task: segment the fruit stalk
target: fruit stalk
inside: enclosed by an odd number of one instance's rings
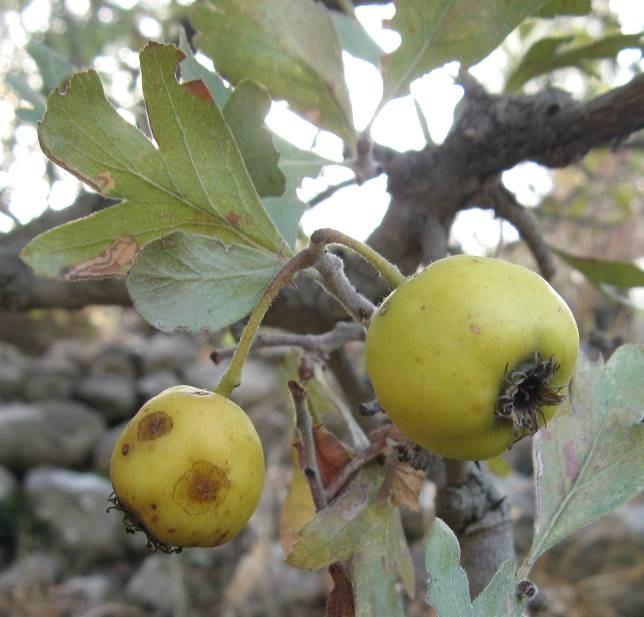
[[[310,241],[312,245],[339,244],[351,249],[358,254],[375,268],[389,284],[394,289],[405,282],[406,278],[395,265],[366,244],[336,230],[325,228],[316,230],[312,235]]]

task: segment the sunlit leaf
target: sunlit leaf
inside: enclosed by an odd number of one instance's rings
[[[263,87],[251,81],[245,80],[238,84],[223,110],[224,117],[234,136],[249,174],[258,193],[262,196],[281,196],[285,190],[285,177],[277,164],[279,155],[273,144],[271,131],[264,125],[264,119],[270,108],[271,102],[270,95]]]
[[[179,329],[197,332],[204,330],[217,331],[247,315],[257,303],[262,293],[283,262],[275,256],[251,247],[235,245],[225,247],[217,238],[177,232],[148,244],[139,255],[128,276],[127,283],[129,293],[138,312],[159,330],[172,331]]]
[[[121,204],[49,231],[33,240],[23,251],[22,257],[39,275],[60,276],[71,280],[125,274],[143,244],[177,230],[193,231],[216,236],[224,242],[245,245],[270,253],[288,255],[290,251],[259,199],[229,129],[216,105],[195,95],[176,81],[174,71],[183,54],[172,45],[149,44],[141,53],[143,90],[151,126],[159,149],[141,132],[126,122],[106,100],[98,75],[93,70],[74,75],[65,90],[52,93],[49,98],[47,112],[39,128],[40,144],[49,158],[72,173],[104,195],[122,200]]]
[[[401,45],[392,53],[383,58],[384,100],[408,94],[410,82],[446,62],[456,60],[468,65],[476,63],[496,48],[521,21],[542,7],[547,0],[530,0],[511,2],[504,0],[490,0],[486,2],[475,0],[400,0],[396,4],[396,14],[390,25],[402,36]]]
[[[185,56],[180,65],[181,75],[182,79],[187,82],[192,81],[201,80],[205,83],[219,108],[223,109],[230,96],[232,91],[226,87],[220,77],[198,62],[187,39],[184,29],[180,27],[179,34],[179,47]]]
[[[590,12],[592,7],[591,0],[550,0],[547,4],[536,13],[536,16],[547,18],[554,17],[560,15],[584,15]]]
[[[374,41],[361,24],[355,17],[336,11],[331,11],[332,20],[340,41],[342,48],[355,57],[365,60],[377,66],[384,52],[380,46]]]
[[[582,273],[590,282],[597,286],[606,284],[621,288],[644,287],[644,271],[633,263],[623,261],[607,260],[591,257],[581,257],[572,255],[550,245],[551,250],[570,266]]]
[[[615,58],[618,53],[624,49],[633,48],[644,50],[644,41],[642,33],[625,35],[621,34],[610,35],[594,41],[571,45],[576,37],[570,36],[546,37],[533,44],[507,78],[506,91],[511,92],[517,90],[532,78],[549,73],[557,69],[568,67],[577,67],[585,69],[589,60],[608,59]]]
[[[244,79],[250,79],[266,86],[274,99],[286,99],[293,108],[315,124],[339,134],[351,147],[355,141],[349,97],[344,77],[340,44],[328,11],[323,5],[312,0],[247,0],[240,2],[233,0],[212,0],[207,3],[198,3],[192,13],[192,22],[198,33],[196,40],[197,46],[211,57],[219,73],[234,84]]]
[[[627,345],[618,349],[605,365],[601,360],[593,363],[581,357],[571,387],[570,400],[547,426],[534,436],[534,460],[537,500],[533,544],[521,570],[525,573],[546,550],[572,533],[627,502],[644,489],[644,379],[644,346]]]

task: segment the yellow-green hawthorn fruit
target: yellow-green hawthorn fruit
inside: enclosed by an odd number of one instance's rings
[[[120,506],[143,526],[150,536],[160,542],[179,547],[197,546],[206,547],[217,546],[231,539],[240,532],[256,508],[262,491],[264,476],[264,458],[260,439],[251,421],[243,410],[230,400],[212,392],[188,386],[177,386],[165,390],[144,404],[128,424],[116,443],[111,459],[110,476]]]
[[[543,278],[528,269],[501,260],[461,255],[439,260],[402,284],[381,304],[369,327],[366,344],[368,373],[380,403],[395,425],[411,440],[442,456],[464,460],[482,460],[496,456],[523,436],[533,433],[556,413],[557,405],[566,393],[578,356],[579,336],[573,315],[563,300]]]

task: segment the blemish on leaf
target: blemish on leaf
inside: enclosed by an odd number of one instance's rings
[[[312,123],[316,125],[319,125],[322,119],[322,114],[321,109],[313,108],[308,110],[304,112],[305,117]]]
[[[66,280],[81,280],[123,275],[132,264],[140,248],[134,236],[125,235],[118,238],[96,257],[78,264],[62,272],[61,277]]]
[[[477,325],[473,324],[470,324],[469,328],[472,333],[475,334],[480,334],[480,329]]]
[[[107,170],[99,172],[96,176],[96,184],[101,194],[107,195],[116,187],[116,183],[110,171]]]
[[[173,426],[172,418],[166,413],[162,411],[157,411],[151,413],[143,418],[139,423],[138,428],[138,439],[142,441],[147,441],[156,439],[170,432]]]
[[[204,81],[200,79],[196,80],[185,82],[181,84],[181,87],[194,96],[199,99],[207,102],[214,105],[214,99],[210,91]]]
[[[566,470],[566,475],[572,483],[574,482],[579,474],[580,466],[574,444],[570,439],[565,444],[563,449],[564,453],[565,466]]]
[[[185,474],[181,476],[174,487],[173,496],[174,501],[187,513],[193,515],[203,514],[214,510],[225,500],[231,484],[226,471],[220,467],[206,460],[199,460]]]
[[[226,216],[226,220],[234,227],[239,228],[240,224],[240,215],[233,211],[229,211]]]

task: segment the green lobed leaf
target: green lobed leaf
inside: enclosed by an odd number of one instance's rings
[[[480,594],[475,599],[472,606],[474,617],[521,617],[526,604],[525,600],[519,601],[517,597],[517,590],[518,580],[515,565],[509,560],[503,563],[492,579]]]
[[[582,273],[590,282],[597,286],[608,284],[621,288],[644,287],[644,271],[633,263],[624,261],[604,260],[591,257],[577,257],[550,245],[551,250],[570,266]]]
[[[429,575],[429,603],[438,611],[438,617],[521,617],[525,602],[517,599],[517,587],[518,581],[514,564],[510,561],[504,562],[491,580],[472,603],[470,602],[469,585],[466,573],[460,565],[460,547],[456,536],[443,520],[436,516],[430,531],[426,552],[426,565]]]
[[[541,8],[547,0],[530,0],[511,2],[504,0],[490,0],[486,2],[475,0],[399,0],[394,18],[391,22],[392,27],[400,33],[402,41],[398,49],[383,58],[384,101],[408,94],[410,82],[446,62],[456,60],[468,65],[476,63],[500,45],[507,35],[527,17]]]
[[[220,77],[215,73],[209,70],[197,61],[187,39],[184,28],[180,28],[179,33],[179,47],[185,56],[180,65],[182,79],[187,82],[200,80],[205,83],[219,108],[223,109],[231,94],[231,89],[226,87]]]
[[[601,360],[594,364],[581,356],[572,384],[569,402],[548,425],[535,435],[533,449],[536,486],[536,511],[533,544],[520,571],[525,574],[546,550],[572,533],[627,502],[644,489],[644,427],[642,414],[644,409],[644,346],[626,345],[618,349],[605,365]]]
[[[358,20],[353,16],[337,11],[331,11],[331,17],[341,45],[343,49],[352,55],[378,66],[381,58],[384,52],[380,46],[371,37]]]
[[[348,92],[344,78],[340,44],[328,12],[324,6],[311,0],[247,0],[243,3],[232,0],[213,0],[196,5],[190,18],[198,33],[196,40],[197,46],[211,57],[219,73],[235,84],[246,78],[256,81],[267,87],[273,98],[285,98],[293,108],[315,124],[338,134],[352,147],[356,141]]]
[[[429,576],[428,586],[429,590],[428,597],[430,605],[437,610],[439,617],[473,617],[473,612],[470,600],[469,588],[467,576],[460,564],[460,547],[456,536],[444,521],[437,517],[433,521],[428,540],[426,551],[426,566]]]
[[[158,149],[139,131],[125,121],[107,101],[96,72],[89,71],[73,75],[65,91],[56,91],[50,95],[46,114],[39,128],[40,144],[47,156],[104,195],[124,200],[121,204],[49,231],[33,240],[20,255],[39,275],[75,279],[113,276],[126,273],[143,244],[180,229],[214,235],[224,242],[251,246],[269,253],[290,254],[290,250],[259,199],[229,129],[216,105],[199,98],[177,83],[174,74],[182,53],[171,45],[149,44],[141,53],[144,98]]]
[[[45,44],[34,39],[30,39],[25,48],[36,63],[39,69],[43,82],[45,88],[49,91],[59,86],[62,81],[72,75],[74,71],[74,66],[63,56]]]
[[[149,243],[138,256],[127,278],[128,291],[138,312],[158,329],[166,331],[181,329],[195,333],[203,330],[217,331],[237,321],[249,313],[258,302],[264,290],[284,262],[277,257],[252,247],[236,245],[226,246],[214,237],[177,232]]]
[[[317,177],[325,165],[334,164],[334,162],[324,158],[310,151],[304,151],[273,134],[273,141],[279,153],[279,166],[286,179],[286,186],[283,195],[279,197],[268,197],[263,200],[265,206],[286,240],[292,248],[296,239],[299,221],[306,208],[296,194],[296,190],[300,185],[304,177]]]
[[[223,115],[234,136],[249,174],[257,191],[260,196],[281,196],[286,188],[284,175],[278,166],[279,155],[273,144],[271,131],[264,125],[264,120],[270,108],[271,100],[268,91],[257,83],[243,79],[237,86],[223,109]]]
[[[381,503],[374,503],[371,498],[383,479],[382,471],[371,466],[363,469],[339,496],[300,530],[299,537],[292,547],[286,559],[287,563],[297,568],[311,570],[327,566],[334,562],[348,560],[361,544],[372,539],[376,533],[380,533],[389,517],[390,509]]]
[[[352,560],[352,573],[355,613],[355,617],[405,617],[401,599],[396,590],[396,577],[386,569],[383,559],[383,554],[366,551],[358,550]]]
[[[507,78],[506,91],[512,92],[517,90],[532,78],[566,67],[578,67],[584,69],[588,61],[600,59],[613,59],[622,49],[633,48],[644,50],[644,41],[642,33],[625,35],[621,34],[615,34],[604,37],[591,42],[569,46],[575,40],[573,36],[546,37],[533,44]]]
[[[551,0],[537,12],[535,16],[546,18],[555,17],[561,15],[585,15],[591,11],[591,0]]]

